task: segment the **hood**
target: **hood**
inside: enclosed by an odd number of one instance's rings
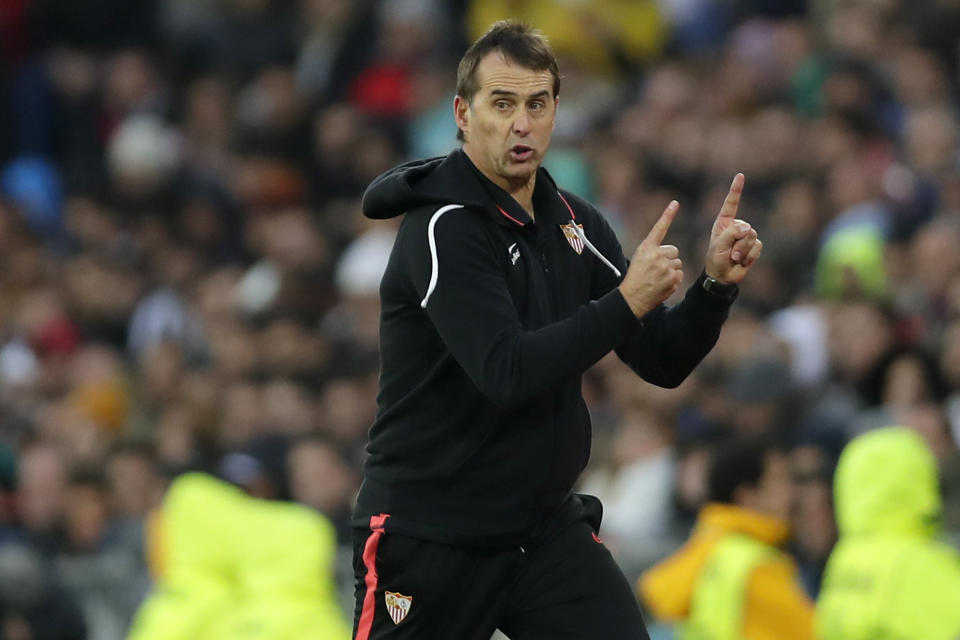
[[[838,527],[841,536],[872,534],[907,534],[933,536],[938,532],[942,506],[939,493],[937,463],[931,451],[920,435],[912,430],[900,427],[888,427],[868,432],[852,440],[842,452],[836,472],[834,489]]]
[[[374,179],[365,191],[362,200],[362,209],[365,216],[372,219],[387,219],[401,215],[408,210],[422,205],[439,202],[443,194],[430,189],[424,189],[424,180],[434,174],[445,158],[432,158],[412,161],[393,168]]]
[[[493,208],[495,200],[501,199],[508,209],[519,206],[504,192],[484,177],[474,166],[462,149],[457,149],[446,156],[408,162],[389,170],[372,181],[363,195],[362,210],[365,216],[372,219],[389,219],[419,207],[434,205],[460,204],[469,207]],[[557,188],[553,179],[544,168],[540,167],[537,172],[537,191],[556,193]]]
[[[408,162],[393,168],[373,180],[364,193],[362,201],[362,209],[365,216],[372,219],[387,219],[401,215],[407,211],[426,205],[462,204],[467,205],[477,204],[484,201],[482,194],[473,194],[469,184],[465,185],[463,178],[464,158],[459,158],[464,152],[457,150],[446,156]],[[463,202],[465,196],[473,201]]]
[[[746,535],[774,547],[782,546],[790,535],[787,523],[777,518],[729,504],[711,503],[702,509],[693,534],[689,541],[674,554],[643,573],[638,584],[639,597],[655,617],[661,620],[674,621],[688,617],[694,590],[703,569],[717,543],[730,534]]]

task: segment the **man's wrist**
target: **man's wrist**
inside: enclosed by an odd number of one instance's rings
[[[651,310],[648,308],[644,308],[641,304],[637,303],[633,297],[628,295],[622,283],[617,288],[626,305],[627,305],[633,314],[638,319],[642,319]]]
[[[739,293],[739,287],[737,283],[724,282],[709,275],[704,271],[698,280],[696,286],[702,289],[713,297],[726,302],[731,303],[736,300]]]

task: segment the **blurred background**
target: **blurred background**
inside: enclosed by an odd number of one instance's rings
[[[0,602],[4,637],[120,639],[155,578],[149,524],[171,480],[186,469],[204,469],[260,497],[300,502],[330,519],[339,537],[335,576],[347,617],[353,616],[348,513],[359,482],[365,437],[376,408],[378,283],[396,231],[391,222],[363,220],[358,202],[366,184],[381,171],[409,158],[446,154],[456,143],[452,107],[456,65],[466,46],[499,17],[523,18],[546,33],[561,60],[563,79],[558,122],[547,164],[559,183],[595,202],[614,226],[628,256],[672,197],[682,205],[668,240],[680,246],[689,282],[697,277],[711,224],[735,172],[748,177],[740,216],[756,226],[765,245],[714,351],[685,384],[670,392],[641,383],[613,357],[602,360],[584,379],[595,430],[593,457],[582,484],[606,503],[603,535],[631,579],[683,543],[706,496],[706,462],[712,448],[732,434],[771,434],[789,448],[793,487],[793,550],[811,598],[836,537],[831,494],[832,468],[845,441],[875,426],[899,423],[921,432],[940,463],[947,531],[960,541],[960,157],[957,144],[960,2],[953,0],[0,0]]]

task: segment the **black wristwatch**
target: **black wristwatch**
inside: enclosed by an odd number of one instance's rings
[[[731,303],[737,298],[739,291],[739,284],[722,282],[711,277],[704,272],[701,276],[701,281],[700,286],[706,291],[712,295],[724,301]]]

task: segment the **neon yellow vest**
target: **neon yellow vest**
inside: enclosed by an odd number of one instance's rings
[[[843,451],[835,475],[835,499],[840,538],[828,561],[816,609],[816,637],[820,640],[956,640],[960,635],[960,554],[938,539],[941,508],[936,460],[923,438],[910,428],[889,427],[870,431],[854,439]]]
[[[191,473],[176,478],[163,503],[163,524],[168,557],[164,577],[138,612],[127,640],[349,640],[351,631],[337,600],[332,568],[336,546],[334,528],[325,518],[300,505],[252,499],[234,487],[205,474]]]
[[[742,633],[749,577],[757,566],[777,554],[776,550],[750,537],[732,533],[720,541],[710,555],[697,581],[692,598],[690,616],[680,627],[677,640],[743,640]]]
[[[817,605],[816,630],[818,640],[955,640],[960,634],[960,561],[953,549],[942,543],[903,536],[873,536],[864,540],[854,539],[841,541],[830,557]]]

